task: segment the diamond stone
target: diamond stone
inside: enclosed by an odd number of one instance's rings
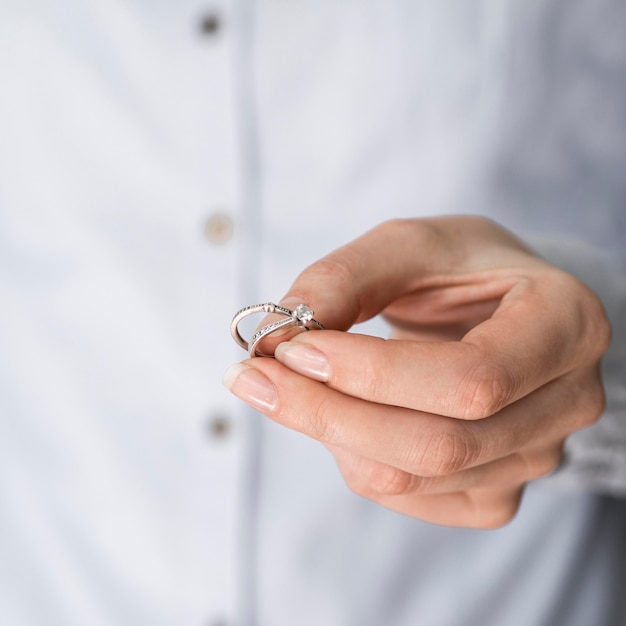
[[[304,304],[299,304],[294,311],[295,318],[301,323],[304,324],[312,320],[313,319],[314,311],[309,307]]]

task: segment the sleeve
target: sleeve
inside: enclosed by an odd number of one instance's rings
[[[544,484],[560,488],[594,491],[599,493],[616,496],[626,496],[626,271],[612,268],[603,259],[600,251],[580,242],[531,241],[535,248],[547,261],[577,277],[593,289],[602,301],[612,326],[612,343],[603,360],[602,370],[607,402],[604,414],[596,424],[571,435],[566,442],[563,462],[557,471],[543,480]]]

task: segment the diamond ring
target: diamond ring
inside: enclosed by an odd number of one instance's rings
[[[294,310],[269,302],[266,303],[248,306],[241,309],[234,316],[231,323],[231,334],[233,338],[240,346],[248,351],[251,357],[262,356],[272,356],[258,351],[257,347],[264,338],[282,328],[294,327],[307,331],[313,329],[324,329],[324,325],[313,318],[314,311],[305,304],[299,304]],[[277,314],[283,316],[283,319],[272,322],[258,329],[252,336],[249,342],[242,337],[238,327],[240,322],[246,317],[256,313]]]

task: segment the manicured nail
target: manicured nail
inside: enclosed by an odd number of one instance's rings
[[[316,348],[301,342],[293,341],[279,343],[275,350],[275,358],[292,370],[303,375],[318,381],[327,382],[329,378],[330,370],[330,365],[326,356]]]
[[[276,408],[278,400],[278,393],[276,388],[272,382],[264,375],[256,369],[242,364],[235,364],[228,368],[223,377],[222,381],[225,386],[236,396],[261,412],[268,413],[272,411]]]

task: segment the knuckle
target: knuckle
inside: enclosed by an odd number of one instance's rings
[[[345,482],[349,489],[357,495],[366,498],[372,498],[373,493],[369,484],[360,474],[352,472],[348,473],[343,472],[343,475]]]
[[[581,395],[578,388],[579,397],[574,410],[574,425],[576,429],[580,429],[590,426],[598,421],[605,411],[606,405],[606,395],[598,372]]]
[[[491,530],[503,527],[508,524],[515,518],[520,506],[523,489],[519,488],[512,492],[508,492],[499,497],[495,503],[491,501],[486,504],[477,504],[473,525],[477,528],[485,530]]]
[[[374,230],[387,235],[392,235],[405,233],[407,227],[410,227],[418,222],[412,219],[397,218],[393,218],[380,223]]]
[[[341,463],[340,467],[346,483],[350,489],[362,496],[372,498],[383,495],[388,496],[403,495],[412,491],[415,477],[407,472],[388,464],[359,456],[357,460],[350,463]]]
[[[441,479],[435,476],[417,476],[410,473],[411,483],[406,493],[410,493],[416,496],[423,496],[434,495],[448,492],[449,490],[446,485],[445,478]]]
[[[314,265],[309,268],[307,272],[314,273],[324,279],[330,279],[341,284],[349,282],[354,275],[354,268],[355,262],[351,254],[345,248],[341,254],[337,252],[317,261]]]
[[[361,471],[353,471],[343,472],[344,479],[348,487],[359,496],[374,500],[381,496],[396,496],[408,494],[412,489],[412,476],[405,472],[394,467],[379,463],[373,463],[367,468],[361,468]]]
[[[493,510],[484,519],[482,526],[485,530],[490,530],[500,528],[510,523],[516,517],[520,504],[520,497],[514,500],[510,500]]]
[[[429,229],[428,223],[424,220],[409,218],[392,218],[380,223],[374,230],[378,231],[378,232],[390,237],[396,236],[403,237],[406,235],[407,229],[412,229],[413,233],[422,232]]]
[[[480,445],[476,437],[472,436],[469,430],[461,427],[460,431],[456,428],[440,432],[430,437],[426,442],[424,448],[419,451],[419,456],[409,460],[409,466],[415,469],[414,473],[426,477],[446,476],[459,471],[473,464],[480,454]]]
[[[442,245],[445,239],[445,229],[440,226],[436,220],[408,218],[395,218],[383,222],[374,229],[382,238],[400,242],[407,240],[407,235],[412,245],[418,245],[424,249],[434,249]]]
[[[511,375],[505,368],[497,366],[486,357],[479,357],[477,365],[471,368],[462,384],[460,415],[463,419],[473,420],[488,417],[495,414],[507,405],[514,398],[516,387]]]
[[[532,478],[536,479],[550,475],[557,469],[561,461],[562,453],[559,449],[559,452],[548,455],[536,464]]]
[[[413,491],[413,475],[389,465],[380,464],[371,474],[369,480],[370,489],[381,495],[403,495]]]
[[[548,475],[555,471],[559,464],[562,456],[562,452],[561,447],[555,450],[546,451],[536,454],[523,456],[525,467],[525,476],[527,480],[534,480]]]
[[[322,400],[317,405],[316,409],[311,412],[305,420],[304,432],[311,437],[323,443],[331,444],[338,443],[339,438],[338,425],[338,421],[333,418],[334,412],[330,408],[328,402]]]

